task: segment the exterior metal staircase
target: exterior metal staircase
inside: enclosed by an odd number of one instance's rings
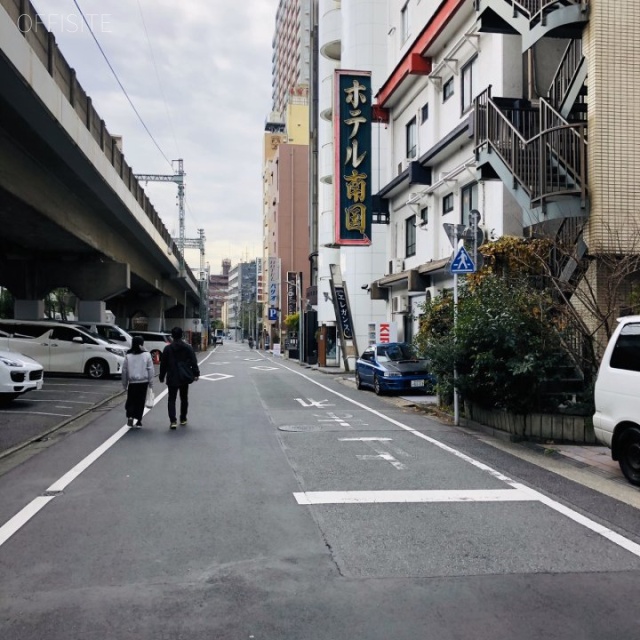
[[[475,150],[478,170],[484,179],[500,179],[508,186],[524,212],[523,226],[529,227],[549,220],[585,216],[587,202],[586,123],[568,123],[543,97],[536,106],[526,100],[506,98],[492,98],[490,87],[475,99]]]
[[[493,33],[520,34],[523,40],[523,51],[527,50],[543,37],[566,38],[570,39],[579,38],[588,19],[589,0],[474,0],[480,23],[480,31]]]

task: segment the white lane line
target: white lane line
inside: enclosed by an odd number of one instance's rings
[[[294,493],[295,500],[301,505],[336,504],[369,504],[392,503],[489,502],[530,501],[539,500],[528,491],[511,489],[503,490],[405,490],[351,491],[306,492]]]
[[[48,488],[47,492],[59,492],[65,488],[87,468],[128,432],[132,428],[124,426],[94,451]],[[12,535],[25,524],[49,502],[57,496],[39,496],[6,523],[0,527],[0,547]],[[169,392],[166,388],[155,397],[154,406]],[[213,353],[212,350],[199,364],[203,364]],[[147,414],[151,409],[146,408],[143,415]],[[28,413],[26,412],[11,412],[15,413]]]
[[[55,496],[41,496],[36,498],[13,517],[0,528],[0,546],[3,544],[17,531],[49,502],[55,498]]]
[[[47,491],[55,492],[62,491],[77,477],[129,431],[131,427],[124,426],[69,471],[48,488]]]
[[[514,489],[523,490],[550,508],[592,531],[600,535],[640,558],[640,545],[587,517],[533,489],[527,487],[513,480],[500,472],[477,460],[388,416],[328,387],[304,374],[283,364],[283,368],[303,378],[330,393],[379,417],[383,420],[395,425],[408,432],[430,443],[487,473],[494,478],[501,480],[506,483]]]

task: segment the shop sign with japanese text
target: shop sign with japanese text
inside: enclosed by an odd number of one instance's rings
[[[297,311],[297,273],[289,271],[287,273],[287,315],[294,315]]]
[[[335,243],[342,245],[371,245],[372,202],[371,181],[372,160],[371,141],[372,108],[371,101],[371,72],[336,70],[334,78],[334,108],[335,168],[334,172],[335,198]]]
[[[334,291],[336,312],[338,323],[344,339],[349,340],[353,340],[353,328],[351,316],[346,293],[343,286],[334,286]]]

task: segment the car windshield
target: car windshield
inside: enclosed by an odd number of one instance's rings
[[[393,361],[414,360],[419,359],[415,351],[412,346],[406,343],[395,343],[393,344],[379,346],[377,350],[378,359],[382,361]]]

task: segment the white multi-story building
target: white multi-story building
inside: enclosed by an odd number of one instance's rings
[[[637,210],[637,95],[640,50],[634,33],[640,18],[640,2],[633,0],[382,0],[369,2],[320,0],[318,4],[319,41],[318,90],[318,324],[329,327],[334,319],[328,286],[328,264],[339,264],[347,281],[360,351],[368,343],[368,326],[382,318],[397,323],[398,339],[411,340],[417,331],[422,302],[453,285],[450,262],[461,235],[494,239],[504,235],[549,237],[574,251],[571,257],[550,265],[557,275],[578,288],[582,281],[597,291],[607,279],[604,256],[636,252],[640,217]],[[337,68],[371,72],[374,98],[373,152],[374,222],[372,240],[371,247],[335,247],[333,232],[333,128],[331,122],[332,73]],[[472,220],[479,217],[480,234],[472,234]]]

